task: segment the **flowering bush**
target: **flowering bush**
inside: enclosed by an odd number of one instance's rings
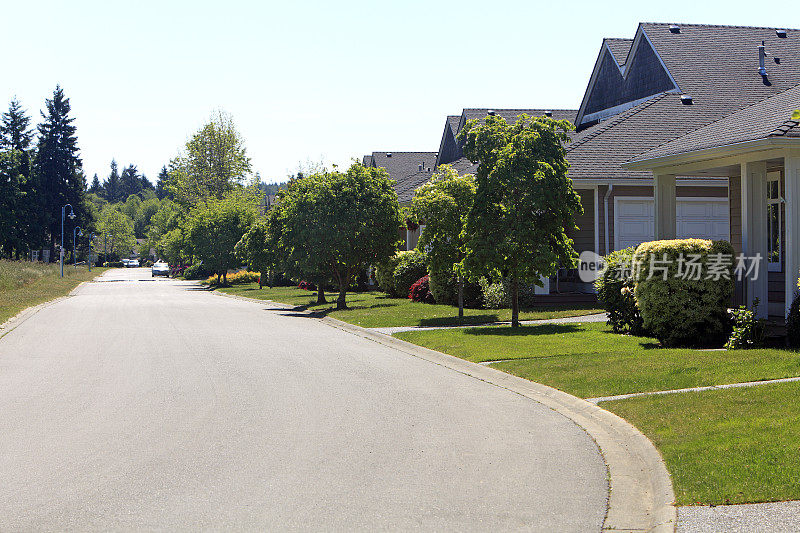
[[[436,303],[430,288],[429,281],[429,276],[425,275],[411,285],[408,298],[415,302],[430,303]]]
[[[731,315],[733,323],[733,330],[729,339],[725,345],[726,349],[730,350],[746,348],[753,348],[762,346],[765,338],[766,324],[766,320],[757,318],[757,310],[759,301],[756,297],[753,302],[752,310],[748,309],[743,305],[735,310],[731,311]]]
[[[316,291],[317,287],[314,283],[303,280],[298,284],[298,288],[309,291]]]
[[[253,272],[244,270],[227,276],[227,280],[229,284],[236,284],[257,283],[260,276],[260,272]]]

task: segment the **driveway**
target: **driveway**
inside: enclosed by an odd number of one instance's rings
[[[37,312],[0,340],[0,530],[105,529],[489,530],[600,531],[608,497],[605,464],[594,442],[571,421],[540,404],[509,391],[286,310],[211,294],[188,282],[151,278],[148,269],[113,270],[78,289],[76,294]]]

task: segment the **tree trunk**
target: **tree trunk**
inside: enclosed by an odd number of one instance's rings
[[[258,281],[259,285],[259,290],[263,289],[262,279],[262,275],[263,274],[259,273]]]
[[[337,309],[347,309],[346,302],[346,293],[349,285],[350,275],[349,271],[342,279],[340,276],[339,294],[337,300]]]
[[[519,319],[519,310],[518,287],[518,280],[515,274],[512,278],[511,288],[512,290],[512,327],[516,328],[520,326]]]
[[[223,284],[226,285],[227,285],[227,271],[223,272]]]
[[[464,293],[463,295],[464,287],[464,282],[463,277],[459,275],[458,280],[458,300],[459,314],[458,312],[459,319],[462,319],[464,314]]]
[[[318,283],[317,288],[317,304],[324,304],[328,303],[325,296],[324,289],[322,283]]]
[[[217,276],[217,283],[215,284],[220,285],[221,275],[218,271]]]

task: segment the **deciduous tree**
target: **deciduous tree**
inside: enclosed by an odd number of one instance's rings
[[[464,154],[472,161],[478,163],[476,196],[463,232],[466,254],[461,266],[473,277],[499,272],[510,277],[512,294],[512,326],[519,327],[518,283],[523,280],[539,284],[541,278],[555,274],[560,265],[573,265],[576,256],[572,241],[567,235],[567,229],[575,227],[575,217],[582,212],[580,200],[569,179],[565,147],[572,124],[547,117],[530,118],[523,114],[514,125],[508,124],[502,117],[488,116],[483,125],[474,120],[469,122],[459,136],[465,141]]]

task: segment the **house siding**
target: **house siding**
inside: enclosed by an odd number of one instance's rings
[[[580,197],[584,213],[576,218],[575,222],[579,230],[569,229],[566,234],[574,241],[574,248],[579,254],[584,251],[595,251],[595,231],[594,224],[595,220],[594,213],[594,189],[586,190],[575,190]]]

